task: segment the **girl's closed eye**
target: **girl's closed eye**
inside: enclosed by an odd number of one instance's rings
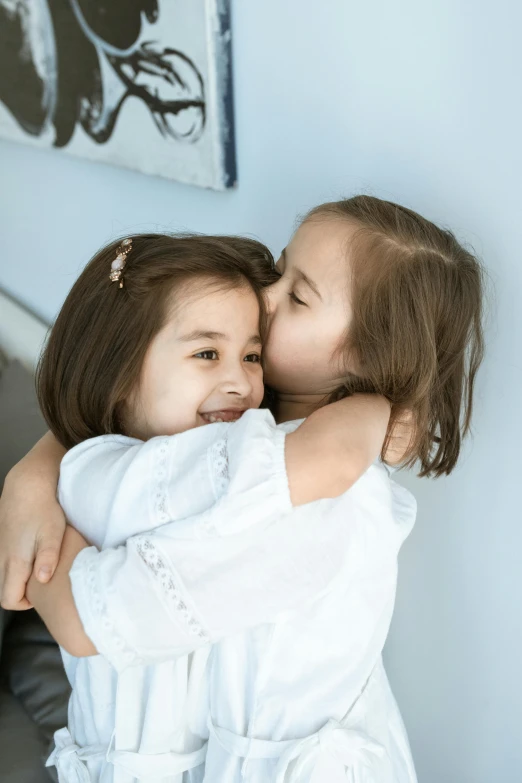
[[[308,307],[307,303],[298,298],[296,294],[293,291],[288,294],[289,298],[290,297],[291,301],[298,305]]]

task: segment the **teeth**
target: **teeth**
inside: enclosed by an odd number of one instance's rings
[[[225,416],[211,413],[205,413],[201,414],[202,418],[209,423],[218,423],[233,422],[238,420],[241,416],[241,412],[231,412]]]

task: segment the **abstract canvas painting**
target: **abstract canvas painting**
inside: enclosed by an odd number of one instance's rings
[[[236,177],[232,94],[230,13],[229,0],[0,0],[0,137],[44,147],[53,147],[90,159],[124,166],[200,186],[224,189],[235,185]]]

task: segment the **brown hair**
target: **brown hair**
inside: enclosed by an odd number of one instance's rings
[[[65,447],[69,448],[88,438],[108,433],[122,433],[122,426],[117,415],[120,403],[127,398],[137,384],[146,352],[152,340],[164,324],[173,293],[190,279],[200,278],[204,284],[211,281],[235,287],[250,285],[260,304],[262,338],[266,317],[261,289],[273,280],[273,259],[267,248],[257,241],[240,237],[189,235],[144,234],[132,236],[132,245],[123,274],[124,288],[109,281],[109,273],[121,240],[114,241],[95,255],[85,268],[69,293],[52,329],[37,370],[37,394],[43,414],[52,432]]]
[[[353,318],[343,346],[344,357],[354,359],[359,370],[357,376],[349,374],[333,400],[358,391],[377,392],[387,397],[392,404],[392,415],[383,454],[389,444],[393,426],[407,410],[413,415],[414,431],[405,461],[409,467],[420,460],[420,476],[449,474],[457,463],[463,437],[470,429],[475,378],[484,353],[482,322],[484,272],[472,253],[462,247],[450,231],[444,230],[407,208],[371,196],[357,196],[352,198],[322,205],[312,210],[304,220],[331,219],[347,220],[358,228],[349,249],[352,272],[352,300]]]

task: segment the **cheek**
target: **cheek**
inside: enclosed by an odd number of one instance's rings
[[[194,427],[196,422],[197,405],[195,401],[195,390],[191,388],[189,384],[183,384],[180,389],[179,384],[175,384],[169,389],[164,389],[162,394],[156,399],[147,412],[149,425],[155,435],[173,435]]]
[[[322,353],[314,345],[316,337],[314,330],[304,319],[289,318],[279,317],[272,322],[264,352],[265,362],[265,380],[268,385],[272,385],[280,390],[286,390],[287,385],[294,386],[304,379],[310,379],[312,369],[317,363],[317,355]]]
[[[266,382],[281,391],[297,391],[308,392],[329,387],[339,376],[339,359],[336,353],[346,326],[346,316],[341,317],[336,314],[325,314],[321,317],[284,318],[280,316],[272,321],[265,352],[266,370]]]
[[[266,360],[270,363],[277,361],[277,359],[296,351],[301,340],[301,332],[295,320],[284,315],[277,315],[271,322],[268,336],[265,347],[264,354]]]
[[[327,348],[327,341],[320,324],[312,318],[282,317],[274,321],[269,333],[265,355],[268,363],[283,362],[289,362],[294,365],[307,365],[312,361],[316,361],[317,356],[325,356]]]
[[[255,376],[252,380],[252,390],[251,401],[252,407],[256,408],[259,407],[264,397],[265,390],[264,387],[264,381],[263,372],[260,366],[259,369]]]
[[[151,425],[149,413],[151,406],[147,394],[147,389],[141,385],[134,389],[127,399],[120,404],[119,411],[119,417],[123,432],[126,436],[136,437],[145,440],[157,433],[151,430]]]
[[[174,370],[163,365],[154,373],[148,373],[147,382],[142,385],[139,402],[143,417],[154,435],[167,435],[182,431],[193,424],[191,418],[194,407],[193,401],[198,390],[194,388],[194,382],[191,377],[178,368]]]

